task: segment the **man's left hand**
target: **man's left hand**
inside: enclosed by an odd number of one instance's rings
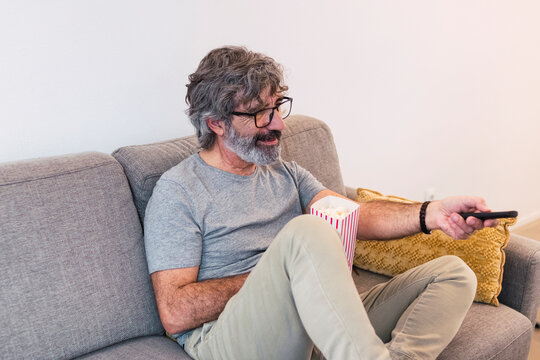
[[[483,198],[468,196],[456,196],[454,197],[449,197],[439,201],[434,201],[428,205],[426,216],[426,224],[430,230],[440,229],[450,236],[456,239],[466,239],[477,230],[481,230],[485,227],[494,227],[498,225],[498,220],[487,220],[483,221],[474,217],[468,217],[465,221],[458,213],[471,212],[488,212],[492,211],[487,206]]]

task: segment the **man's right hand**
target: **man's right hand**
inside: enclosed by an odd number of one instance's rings
[[[164,328],[168,333],[173,334],[198,327],[207,322],[216,320],[223,310],[229,299],[237,293],[244,283],[249,273],[218,279],[211,279],[198,282],[197,278],[199,270],[199,266],[193,267],[158,271],[151,274],[159,315]]]
[[[473,233],[486,227],[495,227],[499,223],[496,219],[482,221],[473,217],[468,217],[465,221],[458,213],[479,211],[488,212],[492,211],[487,206],[483,198],[471,196],[452,196],[439,201],[435,201],[429,204],[426,215],[426,223],[429,229],[439,229],[455,239],[467,239]]]

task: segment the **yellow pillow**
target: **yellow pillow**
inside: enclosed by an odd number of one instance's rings
[[[515,224],[516,218],[508,219],[501,219],[497,227],[484,229],[476,232],[465,240],[455,240],[441,231],[436,230],[429,235],[421,233],[394,240],[379,241],[373,240],[357,241],[354,260],[354,265],[360,268],[385,275],[393,276],[438,257],[445,255],[456,255],[466,262],[476,275],[478,284],[475,301],[499,306],[497,297],[501,291],[501,287],[505,255],[503,250],[506,246],[510,236],[508,227]],[[394,196],[385,196],[375,191],[358,188],[356,201],[363,203],[373,200],[386,200],[407,203],[417,203],[406,199]]]

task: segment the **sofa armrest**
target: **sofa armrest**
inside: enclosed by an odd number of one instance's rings
[[[537,312],[540,304],[540,242],[523,236],[512,234],[507,247],[505,248],[506,260],[504,267],[502,290],[498,298],[500,302],[520,312],[530,319],[532,324],[536,323]]]

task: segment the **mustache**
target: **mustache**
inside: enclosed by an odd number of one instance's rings
[[[281,140],[280,139],[282,134],[281,131],[277,130],[270,130],[269,133],[265,134],[257,134],[255,137],[255,142],[258,141],[271,141],[275,139]]]

